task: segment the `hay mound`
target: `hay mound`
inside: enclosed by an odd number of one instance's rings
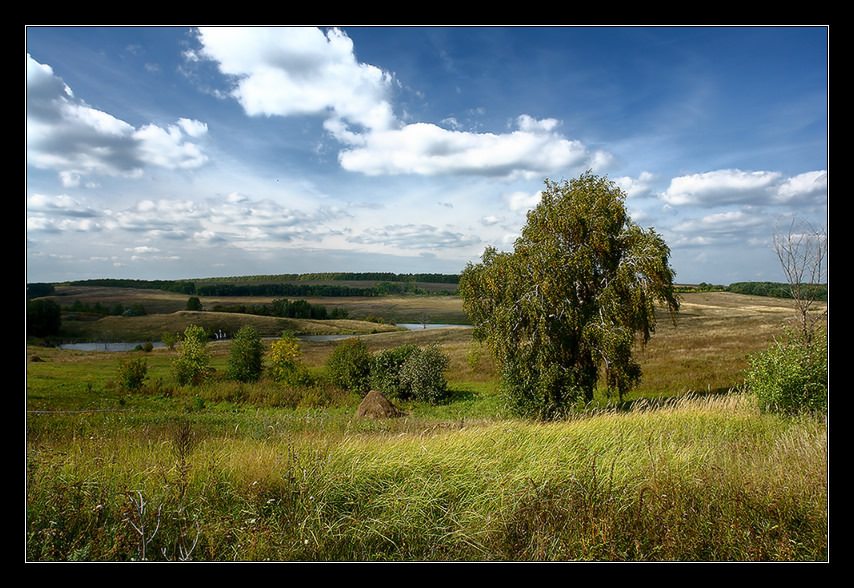
[[[360,404],[356,412],[356,417],[379,418],[391,418],[401,416],[401,412],[387,399],[379,392],[372,390],[365,397]]]

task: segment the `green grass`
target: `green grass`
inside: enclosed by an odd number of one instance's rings
[[[505,409],[492,364],[465,329],[377,334],[364,338],[372,351],[405,343],[438,343],[452,358],[449,372],[451,400],[439,406],[402,402],[403,418],[372,420],[353,417],[360,398],[326,386],[310,390],[288,390],[265,379],[253,385],[216,380],[198,387],[175,387],[169,368],[174,351],[114,353],[28,348],[27,377],[26,554],[28,561],[123,561],[142,558],[161,561],[189,557],[196,561],[443,561],[579,560],[602,561],[826,561],[828,556],[827,427],[822,417],[782,417],[759,412],[751,399],[729,390],[740,381],[746,354],[767,344],[788,315],[783,308],[748,297],[716,293],[687,295],[686,313],[675,328],[663,322],[641,357],[646,379],[621,408],[600,392],[590,410],[564,422],[538,423],[515,419]],[[151,377],[143,394],[125,394],[113,383],[122,357],[145,357]],[[303,360],[319,376],[333,343],[304,344]],[[227,343],[211,344],[213,366],[221,374],[228,358]]]
[[[152,505],[149,523],[154,528],[154,509],[162,505],[161,529],[148,548],[153,560],[173,556],[182,532],[178,520],[191,530],[198,521],[202,541],[193,555],[198,560],[740,560],[824,560],[827,556],[826,434],[821,421],[761,415],[740,395],[682,399],[652,410],[613,411],[567,422],[540,424],[509,419],[440,421],[424,418],[356,422],[332,411],[204,411],[186,416],[196,436],[184,482],[175,449],[175,418],[165,414],[105,413],[50,418],[50,432],[31,422],[28,462],[28,558],[65,560],[85,553],[88,560],[139,558],[140,537],[125,520],[137,491]]]

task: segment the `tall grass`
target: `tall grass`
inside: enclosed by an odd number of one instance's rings
[[[197,524],[199,539],[191,558],[199,560],[712,560],[825,560],[827,555],[826,430],[822,421],[807,418],[793,419],[760,414],[747,398],[731,396],[686,399],[624,411],[612,410],[566,422],[541,424],[512,420],[446,423],[419,421],[382,424],[308,428],[270,413],[216,427],[211,421],[195,420],[196,437],[183,474],[174,450],[176,439],[172,421],[135,426],[118,415],[93,415],[91,428],[56,435],[44,433],[28,446],[28,558],[117,560],[140,557],[140,535],[130,523],[139,513],[130,497],[141,496],[149,503],[150,530],[160,506],[160,529],[148,546],[149,559],[178,559],[178,541],[191,542]],[[306,412],[302,418],[332,418]]]

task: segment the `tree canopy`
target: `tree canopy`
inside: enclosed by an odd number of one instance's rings
[[[647,342],[655,327],[655,304],[663,304],[673,315],[679,308],[673,284],[674,272],[669,265],[669,247],[653,229],[643,229],[631,220],[624,205],[626,195],[613,182],[587,172],[574,180],[558,183],[546,180],[540,204],[528,213],[527,222],[512,252],[500,252],[492,246],[486,249],[479,264],[469,263],[459,279],[464,308],[475,325],[475,337],[487,344],[501,369],[503,384],[516,411],[543,419],[558,417],[575,403],[591,401],[600,375],[604,375],[608,388],[622,396],[640,379],[640,367],[631,357],[635,341]]]

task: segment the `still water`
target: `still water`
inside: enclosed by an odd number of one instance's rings
[[[88,343],[73,343],[60,345],[60,349],[65,349],[89,351],[131,351],[144,344],[144,342],[90,342]],[[153,348],[164,348],[165,344],[161,342],[152,342]]]
[[[89,351],[131,351],[145,342],[90,342],[88,343],[78,343],[64,344],[59,347],[62,349],[67,349]],[[404,327],[410,330],[432,329],[454,327],[470,327],[470,325],[442,324],[441,323],[424,325],[420,323],[400,323],[396,326]],[[307,335],[298,337],[300,340],[313,342],[324,341],[332,341],[354,337],[360,335]],[[154,348],[164,348],[165,344],[161,342],[152,342]]]
[[[472,326],[468,325],[446,324],[427,324],[426,326],[420,323],[398,323],[397,326],[406,328],[410,330],[435,329],[440,328],[458,327],[469,328]],[[298,336],[297,338],[304,341],[316,342],[327,341],[332,341],[361,336],[364,335],[305,335],[303,336]]]

